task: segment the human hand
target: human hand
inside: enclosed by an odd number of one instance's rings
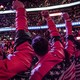
[[[70,19],[69,14],[67,13],[62,13],[62,17],[66,20]]]
[[[24,8],[24,4],[21,2],[17,0],[16,0],[12,2],[12,8],[15,9]]]
[[[49,17],[49,12],[47,11],[41,11],[41,14],[45,19]]]

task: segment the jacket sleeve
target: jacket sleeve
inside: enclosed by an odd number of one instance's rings
[[[66,43],[65,48],[68,52],[69,53],[69,57],[73,56],[74,54],[75,47],[73,42],[74,40],[74,38],[72,34],[72,27],[71,20],[69,19],[67,20],[65,20],[66,28]]]
[[[24,71],[26,71],[30,68],[32,60],[33,55],[33,51],[30,45],[30,44],[27,43],[29,42],[26,42],[24,43],[19,46],[18,45],[17,51],[15,51],[13,55],[8,59],[2,60],[0,60],[0,80],[8,80],[9,79],[18,73]],[[26,48],[26,46],[27,46],[27,47]]]
[[[50,16],[47,20],[47,24],[49,28],[50,34],[53,36],[60,36],[55,24],[51,17]]]
[[[63,48],[64,50],[61,40],[60,35],[53,20],[52,20],[50,16],[47,20],[47,22],[51,36],[52,36],[52,40],[53,44],[52,42],[52,47],[50,51],[52,52],[52,51],[60,58],[64,58],[64,53]]]
[[[16,47],[23,43],[27,41],[28,42],[31,44],[31,36],[28,29],[26,16],[26,12],[24,8],[20,8],[16,10],[16,20],[15,18],[16,24],[16,35],[15,40],[14,49],[16,52]]]
[[[66,42],[65,48],[69,54],[69,57],[72,57],[74,55],[75,47],[73,41],[72,40],[74,39],[68,39]],[[67,36],[70,37],[72,36]]]
[[[64,52],[63,48],[64,50],[62,43],[61,45],[60,37],[59,33],[52,19],[51,18],[51,17],[47,18],[46,19],[47,23],[50,33],[50,34],[52,38],[51,48],[48,52],[38,63],[31,72],[30,80],[42,80],[45,75],[56,65],[61,62],[62,62],[65,56],[64,57]]]
[[[28,70],[30,68],[33,56],[34,56],[34,52],[31,45],[30,46],[31,39],[29,33],[28,35],[28,31],[26,27],[26,20],[25,11],[22,7],[21,9],[18,9],[16,15],[17,13],[16,20],[16,33],[15,44],[14,48],[15,48],[14,54],[8,59],[2,60],[0,60],[0,80],[8,80],[9,79],[18,73],[22,71]]]
[[[62,16],[64,18],[65,22],[66,34],[66,43],[65,48],[67,51],[69,55],[70,58],[73,54],[74,52],[74,43],[73,42],[74,38],[72,34],[72,23],[68,13],[63,13]]]

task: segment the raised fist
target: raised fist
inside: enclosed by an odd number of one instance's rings
[[[16,0],[12,2],[12,7],[13,9],[24,8],[24,4],[21,2],[17,0]]]
[[[48,18],[49,16],[49,12],[47,11],[42,11],[41,14],[44,18]]]
[[[69,13],[62,13],[62,17],[66,20],[70,19],[69,15],[67,14]]]

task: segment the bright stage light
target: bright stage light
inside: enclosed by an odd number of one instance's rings
[[[58,13],[54,13],[48,15],[52,16],[58,16],[62,15],[62,12]]]
[[[47,29],[49,27],[46,25],[44,26],[29,26],[28,29],[31,30],[36,30],[43,29]],[[4,28],[0,28],[0,32],[5,31],[14,31],[16,29],[14,28],[6,27]],[[72,22],[72,26],[74,27],[75,26],[80,26],[80,22]],[[65,27],[65,24],[56,24],[56,27],[59,28]]]
[[[80,37],[76,37],[77,40],[80,40]]]
[[[78,5],[80,4],[80,1],[78,1],[76,2],[70,3],[61,5],[51,6],[47,7],[35,8],[27,8],[26,11],[31,12],[36,11],[49,10],[57,9],[69,7],[73,6]],[[7,10],[5,11],[0,11],[0,14],[4,14],[13,13],[17,12],[14,10]]]

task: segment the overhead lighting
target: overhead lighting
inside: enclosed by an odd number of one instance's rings
[[[2,5],[0,5],[1,10],[3,8],[5,7]]]
[[[61,13],[56,13],[48,14],[51,16],[58,16],[62,15],[62,11]]]
[[[80,37],[76,37],[77,40],[80,40]]]
[[[28,29],[31,30],[36,30],[43,29],[47,29],[49,27],[46,25],[44,26],[29,26]],[[14,28],[6,27],[4,28],[0,28],[0,32],[5,31],[14,31],[16,29]],[[56,24],[56,27],[59,28],[65,27],[65,24]],[[74,22],[73,21],[72,26],[80,26],[80,22]],[[75,23],[75,24],[74,25],[74,23]]]
[[[73,6],[78,5],[80,4],[80,1],[75,2],[66,4],[65,4],[53,6],[46,7],[36,8],[29,8],[25,10],[28,11],[30,12],[31,11],[39,11],[46,10],[57,9],[69,7]]]
[[[25,10],[29,12],[36,11],[49,10],[50,10],[62,8],[71,7],[72,6],[79,5],[80,3],[80,1],[78,1],[76,2],[70,3],[61,5],[51,6],[47,7],[35,8],[28,8]],[[17,12],[14,10],[7,10],[5,11],[0,11],[0,14],[4,14],[13,13]]]

